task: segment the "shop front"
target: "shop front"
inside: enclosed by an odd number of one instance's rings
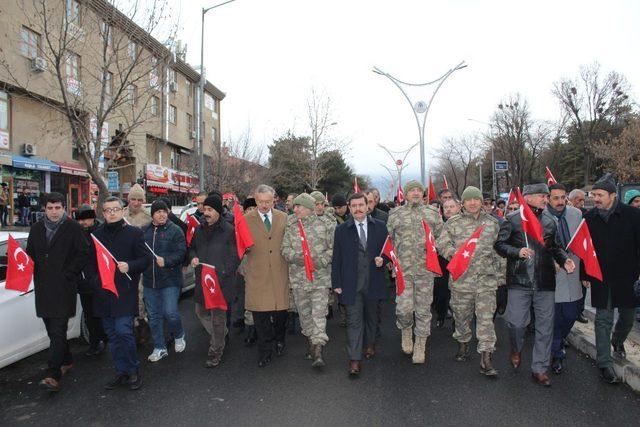
[[[87,170],[78,164],[69,162],[53,162],[60,166],[60,173],[51,173],[51,191],[63,194],[67,200],[68,212],[74,212],[82,204],[89,204],[91,200],[90,193],[90,179]]]
[[[151,202],[159,197],[167,197],[173,206],[180,206],[188,204],[195,194],[199,193],[198,184],[198,179],[195,175],[154,164],[147,164],[145,172],[146,183],[147,201]]]

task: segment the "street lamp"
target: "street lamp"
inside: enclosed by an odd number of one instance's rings
[[[198,113],[197,140],[199,145],[198,149],[199,161],[199,172],[200,190],[204,191],[204,149],[203,128],[204,94],[205,79],[206,81],[204,62],[204,21],[206,12],[232,2],[236,0],[229,0],[207,8],[202,8],[201,21],[201,38],[200,61],[200,71],[199,94]]]
[[[426,175],[425,147],[424,134],[426,119],[430,107],[436,94],[446,79],[454,72],[463,68],[468,67],[463,61],[437,79],[426,83],[409,83],[402,81],[383,71],[375,66],[372,71],[380,75],[387,77],[402,93],[409,103],[414,114],[418,128],[420,149],[420,160],[421,180],[423,185],[427,186]],[[428,103],[421,99],[414,103],[410,98],[401,85],[412,87],[424,87],[434,84],[435,88],[429,98]]]
[[[381,144],[377,144],[387,152],[392,159],[396,168],[397,176],[398,186],[402,186],[402,172],[405,167],[407,167],[406,159],[408,155],[419,143],[416,143],[407,149],[399,151],[393,151]],[[393,179],[393,175],[390,169],[384,165],[381,165],[391,174]]]

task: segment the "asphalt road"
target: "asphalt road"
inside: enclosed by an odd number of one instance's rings
[[[640,415],[640,397],[624,385],[613,386],[602,383],[592,360],[569,348],[565,374],[554,376],[552,388],[544,388],[532,382],[529,371],[531,336],[519,370],[512,369],[507,362],[508,349],[506,328],[501,320],[497,321],[499,344],[494,360],[501,374],[497,380],[486,379],[478,372],[479,356],[476,352],[467,363],[453,361],[456,345],[451,337],[450,320],[444,329],[434,329],[430,340],[427,365],[415,366],[401,353],[399,331],[395,328],[392,304],[385,305],[379,351],[373,360],[365,361],[359,380],[349,379],[346,372],[345,333],[335,318],[329,322],[328,332],[331,339],[326,354],[327,367],[320,371],[313,370],[303,356],[305,347],[302,335],[288,336],[287,353],[265,368],[257,368],[257,349],[245,347],[239,334],[234,331],[221,365],[213,369],[204,369],[208,338],[195,317],[191,298],[185,298],[179,303],[187,333],[187,351],[177,355],[171,350],[169,357],[155,364],[145,361],[151,348],[139,348],[144,386],[138,391],[121,390],[105,391],[103,385],[114,373],[108,353],[92,360],[83,356],[85,344],[73,341],[72,350],[76,358],[76,368],[64,378],[61,391],[53,396],[41,391],[36,385],[46,367],[46,351],[0,370],[0,425],[7,425],[257,425],[592,425],[637,425]]]

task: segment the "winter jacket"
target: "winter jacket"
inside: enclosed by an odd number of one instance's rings
[[[155,258],[143,274],[143,286],[156,289],[160,289],[168,287],[183,287],[182,265],[186,252],[186,239],[180,228],[172,222],[168,220],[163,226],[156,226],[152,223],[143,228],[145,242],[153,251],[158,256],[164,258],[164,267],[159,267]]]

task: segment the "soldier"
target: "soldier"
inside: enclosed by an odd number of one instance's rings
[[[334,209],[334,215],[336,219],[338,225],[343,223],[350,217],[347,206],[346,197],[341,194],[334,194],[331,200],[331,204]]]
[[[477,320],[476,325],[476,334],[478,341],[477,351],[481,353],[480,372],[488,377],[496,377],[498,373],[491,365],[491,354],[495,351],[496,337],[493,321],[493,315],[496,308],[496,289],[505,282],[506,262],[493,249],[499,230],[499,222],[483,209],[483,196],[478,188],[470,186],[466,188],[462,194],[463,212],[450,218],[445,224],[441,234],[437,241],[437,248],[444,258],[451,259],[458,249],[480,226],[485,225],[478,241],[467,271],[454,282],[450,282],[451,294],[450,306],[453,312],[455,327],[454,337],[458,342],[458,351],[455,357],[455,361],[466,361],[469,355],[469,346],[472,336],[471,324],[475,312]]]
[[[319,191],[315,191],[310,194],[312,198],[313,198],[315,202],[315,206],[314,211],[316,215],[328,223],[331,222],[335,224],[336,220],[332,212],[329,211],[325,206],[327,201],[324,195]]]
[[[333,249],[333,236],[336,225],[334,221],[329,223],[317,215],[313,215],[315,204],[314,198],[304,192],[294,199],[294,216],[289,216],[282,246],[282,255],[289,264],[289,278],[303,333],[308,339],[309,350],[305,356],[306,359],[313,359],[312,367],[321,367],[325,365],[322,356],[322,349],[329,339],[326,333],[326,320],[329,292],[331,286],[330,275],[330,266]],[[309,247],[314,268],[312,282],[307,278],[306,273],[299,226],[299,220],[302,225]]]
[[[391,212],[388,223],[388,230],[397,250],[399,260],[404,272],[406,287],[403,293],[396,300],[397,327],[402,330],[402,349],[405,354],[413,354],[413,363],[421,364],[425,362],[426,342],[430,334],[431,313],[430,309],[433,298],[433,285],[434,275],[426,269],[425,242],[426,237],[422,221],[427,222],[435,239],[439,236],[443,222],[438,210],[430,206],[425,206],[422,201],[423,187],[418,181],[413,180],[406,183],[404,193],[407,199],[407,203]],[[414,332],[416,339],[414,345],[413,336]]]

